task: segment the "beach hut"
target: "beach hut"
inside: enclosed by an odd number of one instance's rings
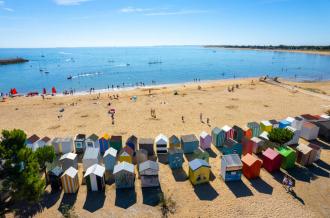
[[[299,116],[306,122],[314,122],[319,120],[320,119],[316,116],[314,116],[310,114],[304,114]]]
[[[87,169],[85,174],[84,177],[86,181],[87,189],[90,191],[104,191],[105,187],[105,181],[104,177],[105,171],[105,167],[102,166],[98,164],[94,164]]]
[[[234,125],[233,128],[234,132],[233,139],[238,142],[241,143],[244,136],[244,132],[245,133],[243,129],[236,125]]]
[[[238,154],[240,157],[242,154],[242,144],[230,138],[226,140],[222,149],[222,153],[225,155],[230,154]]]
[[[177,169],[182,168],[183,162],[183,150],[179,148],[175,147],[170,149],[169,148],[168,155],[168,163],[171,169]]]
[[[313,140],[317,139],[319,131],[319,127],[314,124],[310,122],[306,122],[302,125],[301,132],[301,137],[307,140]]]
[[[242,169],[243,165],[240,158],[237,154],[231,154],[227,155],[223,155],[221,158],[221,173],[220,171],[221,176],[225,182],[230,181],[238,181],[241,179]]]
[[[325,121],[321,121],[315,122],[316,126],[320,127],[319,128],[319,130],[318,137],[323,140],[327,142],[330,142],[330,120],[323,120]]]
[[[212,137],[212,144],[217,147],[219,147],[223,146],[223,144],[225,140],[224,134],[223,133],[220,128],[216,127],[214,128],[213,129],[211,133]]]
[[[176,148],[174,147],[179,148],[181,147],[181,143],[179,138],[177,136],[173,135],[169,138],[169,147],[170,149],[172,148]]]
[[[268,141],[269,139],[268,135],[269,133],[265,131],[263,132],[259,135],[259,138],[265,141]]]
[[[38,147],[43,147],[47,145],[51,145],[51,139],[48,137],[46,136],[44,137],[38,141]]]
[[[246,126],[242,128],[244,137],[248,139],[251,139],[253,137],[253,133],[252,129]]]
[[[69,137],[63,138],[59,138],[57,137],[52,140],[52,145],[54,148],[56,154],[63,154],[71,152],[74,152],[73,139]]]
[[[182,149],[184,152],[185,153],[193,153],[196,149],[197,151],[198,145],[199,147],[199,142],[197,138],[194,134],[189,134],[191,135],[185,135],[181,136],[181,143]]]
[[[284,127],[293,133],[293,138],[288,142],[284,144],[286,145],[293,145],[298,144],[299,139],[301,134],[301,130],[298,130],[294,128],[291,126],[286,126],[288,127]]]
[[[309,143],[308,146],[313,149],[311,155],[311,159],[314,161],[316,161],[320,159],[321,153],[321,147],[315,144],[311,143]]]
[[[282,160],[282,158],[280,154],[277,151],[270,148],[268,148],[262,153],[263,167],[269,172],[273,172],[280,169],[281,164]]]
[[[168,150],[167,149],[168,143],[168,139],[165,135],[161,134],[159,134],[155,139],[156,149],[157,155],[167,154]]]
[[[200,135],[199,137],[200,139],[200,147],[205,150],[208,149],[212,148],[211,147],[212,139],[211,134],[210,136],[207,132],[203,131]]]
[[[82,160],[83,164],[84,172],[91,166],[95,164],[100,164],[101,160],[101,156],[99,150],[99,148],[87,147],[86,149]]]
[[[260,124],[261,132],[266,131],[266,132],[270,132],[272,129],[272,125],[269,121],[265,120],[263,121],[261,121]]]
[[[301,130],[302,126],[304,122],[304,119],[302,117],[296,116],[298,117],[294,117],[294,119],[291,123],[291,126],[296,129],[299,130]]]
[[[205,162],[209,162],[209,153],[206,151],[200,148],[196,149],[193,153],[193,159],[201,159],[207,161]]]
[[[287,146],[282,146],[275,149],[278,151],[282,158],[281,168],[286,169],[287,169],[291,168],[295,166],[296,158],[296,152],[291,148]]]
[[[126,146],[125,147],[121,149],[119,153],[118,160],[119,162],[123,162],[132,163],[133,161],[133,157],[134,151],[130,148],[132,147]]]
[[[253,137],[258,137],[261,133],[261,128],[259,123],[255,122],[249,122],[247,125],[247,127],[251,129],[253,134]]]
[[[139,141],[139,149],[143,149],[147,151],[148,152],[148,156],[150,156],[154,155],[154,140],[151,138],[140,138]]]
[[[99,139],[98,135],[95,134],[91,134],[88,138],[86,138],[85,142],[87,149],[88,147],[91,148],[100,148]]]
[[[242,144],[242,154],[244,155],[248,153],[251,154],[253,153],[253,145],[254,145],[252,140],[249,138],[243,137]]]
[[[61,176],[63,175],[63,171],[61,167],[57,166],[48,171],[47,176],[48,174],[48,180],[51,186],[52,190],[52,191],[57,190],[59,190],[61,187]]]
[[[143,188],[152,187],[156,187],[160,186],[159,179],[158,175],[159,169],[158,163],[150,160],[148,160],[140,164],[139,165],[139,173],[141,180],[141,187]]]
[[[314,161],[313,157],[312,156],[312,151],[314,150],[307,145],[305,144],[300,144],[296,147],[297,155],[297,163],[298,163],[303,166],[307,165],[311,165]]]
[[[136,156],[135,154],[137,166],[139,166],[139,164],[144,162],[148,160],[148,151],[143,149],[138,149],[140,150],[136,151]]]
[[[116,164],[117,154],[117,150],[113,148],[110,148],[106,150],[103,156],[103,160],[105,167],[107,171],[113,172],[115,164]]]
[[[226,125],[222,127],[222,131],[224,132],[225,138],[226,139],[233,139],[234,135],[234,129],[227,125]]]
[[[61,181],[62,187],[64,191],[64,193],[75,193],[78,191],[79,187],[78,170],[72,167],[71,167],[65,171],[61,177]]]
[[[262,139],[257,137],[253,137],[251,140],[253,144],[253,152],[254,154],[258,154],[262,152],[264,148],[265,141]]]
[[[279,128],[283,129],[290,126],[291,124],[289,121],[285,120],[281,120],[279,123]]]
[[[77,134],[74,141],[76,153],[83,153],[85,149],[86,145],[85,146],[86,135],[84,134]]]
[[[39,146],[38,142],[40,138],[35,134],[31,136],[27,139],[26,140],[26,146],[31,149],[33,150],[31,151],[35,151]]]
[[[210,166],[205,160],[199,159],[195,159],[189,162],[189,178],[190,182],[194,185],[196,185],[209,182],[210,176]]]
[[[118,151],[120,151],[122,148],[122,136],[118,136],[112,135],[110,139],[110,147],[112,147]]]
[[[132,188],[134,187],[135,180],[135,176],[134,165],[130,163],[126,162],[122,162],[115,165],[113,173],[114,174],[116,187],[117,189]]]
[[[242,157],[243,169],[242,167],[243,175],[248,179],[253,179],[259,177],[260,171],[262,165],[262,161],[257,158],[254,156],[250,154],[246,154],[246,155]]]
[[[103,153],[110,147],[109,142],[109,136],[106,132],[100,139],[99,137],[100,152]]]
[[[322,114],[321,116],[320,114],[320,117],[326,120],[330,120],[330,116],[326,114]]]
[[[135,135],[131,135],[126,141],[126,146],[128,146],[135,152],[137,149],[137,145],[138,139]]]
[[[78,158],[77,154],[69,152],[70,153],[67,153],[61,156],[60,161],[59,159],[62,168],[64,171],[71,167],[76,168],[74,169],[78,169]]]
[[[273,119],[271,120],[268,121],[272,124],[272,128],[279,128],[280,123],[276,120]]]

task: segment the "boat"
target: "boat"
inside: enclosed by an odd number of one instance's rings
[[[152,61],[149,61],[148,63],[149,65],[156,64],[162,64],[162,61],[160,60],[156,60]]]
[[[71,75],[67,77],[67,80],[72,80],[72,76]]]

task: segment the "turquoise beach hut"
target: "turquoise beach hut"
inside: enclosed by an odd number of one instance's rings
[[[169,149],[168,154],[168,163],[171,169],[177,169],[182,168],[183,162],[183,150],[179,148],[173,147],[175,148]]]
[[[220,136],[221,130],[220,128],[217,127],[213,128],[213,129],[211,133],[212,137],[212,144],[217,147],[223,146],[222,145],[224,141],[222,141]]]
[[[197,138],[194,134],[189,134],[191,135],[185,135],[181,136],[181,145],[184,153],[192,153],[196,150],[197,150],[199,146],[199,142]]]
[[[231,154],[238,154],[240,157],[242,154],[242,144],[232,139],[227,139],[224,144],[223,149],[222,147],[222,152],[224,155]]]
[[[255,122],[249,122],[247,125],[247,127],[251,129],[253,134],[253,137],[258,137],[261,133],[261,129],[259,123]]]

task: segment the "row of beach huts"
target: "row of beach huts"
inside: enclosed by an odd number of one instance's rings
[[[78,155],[82,154],[83,180],[89,191],[101,191],[105,189],[107,175],[113,176],[117,189],[134,187],[136,178],[135,171],[135,165],[137,166],[138,178],[140,179],[142,188],[155,187],[160,186],[159,177],[159,166],[157,161],[163,156],[171,169],[182,169],[185,154],[189,162],[188,178],[193,185],[209,182],[211,169],[209,162],[209,151],[212,143],[222,154],[220,175],[224,181],[240,180],[242,174],[249,179],[257,178],[262,167],[269,172],[273,172],[281,168],[286,169],[294,167],[296,162],[301,165],[309,165],[320,158],[321,147],[311,142],[307,143],[299,143],[299,138],[311,141],[319,138],[330,143],[330,117],[326,115],[315,115],[305,114],[297,117],[289,117],[280,121],[272,120],[258,122],[250,122],[244,127],[235,126],[231,127],[227,125],[221,128],[215,127],[211,133],[203,132],[197,137],[193,134],[178,137],[174,135],[170,137],[160,134],[155,138],[138,138],[133,135],[128,138],[124,144],[121,136],[111,136],[104,134],[101,138],[94,134],[87,137],[83,134],[79,134],[74,138],[57,138],[51,139],[47,137],[41,138],[34,134],[26,140],[27,146],[34,150],[43,146],[53,146],[55,151],[60,157],[58,163],[52,165],[47,174],[52,189],[63,189],[65,193],[75,193],[79,189],[78,168]],[[268,140],[268,133],[274,128],[286,128],[294,133],[292,140],[283,145],[275,146]]]

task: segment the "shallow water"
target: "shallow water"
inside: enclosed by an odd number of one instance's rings
[[[330,80],[330,56],[312,55],[308,54],[265,51],[204,48],[199,46],[166,46],[164,47],[131,47],[109,48],[62,48],[40,49],[0,49],[0,58],[24,57],[31,61],[26,63],[0,66],[0,92],[6,92],[15,87],[19,92],[40,91],[45,87],[49,92],[53,85],[60,91],[72,89],[79,91],[89,90],[90,88],[101,89],[118,85],[122,86],[124,81],[125,87],[134,86],[138,82],[143,82],[148,86],[154,81],[158,84],[164,84],[190,82],[195,78],[203,80],[229,79],[236,78],[255,77],[267,75],[284,77],[288,79],[307,80]],[[72,76],[72,80],[68,80],[67,76]],[[149,62],[162,62],[160,63],[149,64]]]

